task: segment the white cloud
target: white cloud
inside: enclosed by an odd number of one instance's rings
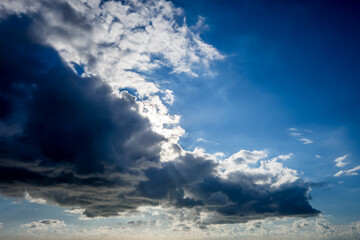
[[[303,144],[310,144],[314,142],[312,140],[307,138],[301,137],[302,138],[298,138],[298,140],[303,142]]]
[[[287,160],[292,158],[294,154],[292,153],[288,153],[290,154],[282,155],[277,156],[277,158],[283,160]]]
[[[4,227],[3,226],[3,223],[0,222],[0,228]]]
[[[213,140],[210,140],[203,138],[200,137],[195,140],[200,143],[204,143],[214,145],[219,145],[219,143],[217,143],[217,142]]]
[[[64,212],[72,214],[78,214],[82,215],[83,213],[86,209],[80,208],[71,208],[73,209],[68,209],[64,210]]]
[[[108,80],[115,87],[134,87],[142,94],[150,94],[158,91],[158,87],[152,83],[146,82],[144,77],[137,71],[149,71],[162,66],[168,66],[178,73],[184,72],[195,76],[197,66],[208,66],[210,61],[224,58],[214,47],[202,41],[199,35],[188,27],[185,21],[182,9],[174,7],[171,2],[162,0],[158,1],[151,0],[147,1],[131,1],[126,3],[111,1],[100,4],[100,1],[62,0],[58,4],[68,4],[83,21],[89,23],[92,27],[77,25],[70,19],[64,19],[59,8],[51,6],[52,1],[18,0],[3,0],[0,7],[8,12],[23,13],[35,12],[42,15],[47,24],[42,23],[41,33],[46,35],[45,41],[55,48],[68,63],[74,62],[80,64],[85,64],[86,74],[93,74]],[[63,34],[66,33],[66,37],[53,30],[55,27],[61,29]],[[95,64],[92,55],[97,59]]]
[[[197,142],[205,142],[205,143],[209,142],[209,141],[203,138],[197,138]]]
[[[296,139],[304,144],[312,144],[314,141],[309,138],[304,136],[304,133],[308,133],[307,134],[312,132],[312,130],[305,129],[302,131],[296,128],[289,128],[288,131],[290,131],[289,135],[295,137]]]
[[[318,160],[319,158],[320,160],[321,156],[316,154],[315,156]]]
[[[214,153],[214,156],[221,159],[225,157],[226,157],[225,153],[221,152],[218,152]]]
[[[336,177],[343,175],[358,175],[360,174],[356,171],[360,171],[360,166],[358,166],[351,169],[347,170],[342,170],[338,172],[335,174],[333,175]]]
[[[343,167],[348,164],[348,162],[344,162],[344,161],[349,155],[350,154],[345,154],[347,155],[341,156],[339,157],[334,160],[334,163],[335,161],[337,167]]]
[[[267,160],[265,159],[268,155],[266,150],[258,151],[259,150],[251,151],[245,150],[241,150],[228,158],[224,160],[219,162],[219,175],[224,178],[234,177],[237,173],[242,179],[245,176],[251,179],[258,179],[255,183],[259,185],[268,185],[273,188],[277,188],[284,184],[292,183],[298,179],[299,179],[297,171],[286,167],[284,167],[282,163],[278,162],[278,159],[283,160],[289,159],[293,156],[292,152],[286,155],[280,155],[271,159]],[[254,165],[260,163],[259,167]],[[233,180],[237,180],[236,178]]]
[[[173,96],[173,91],[172,91],[168,89],[167,88],[164,92],[165,96],[162,98],[164,101],[166,103],[170,105],[172,105],[175,99],[174,94]]]
[[[64,221],[57,220],[51,219],[44,219],[36,222],[32,222],[21,225],[20,227],[27,230],[28,231],[32,232],[33,231],[41,231],[54,230],[58,230],[64,228],[66,228],[66,225]]]

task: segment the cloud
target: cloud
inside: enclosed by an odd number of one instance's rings
[[[344,160],[350,155],[348,154],[345,155],[337,158],[333,161],[335,162],[337,167],[343,167],[347,165],[348,163],[349,162],[344,162]]]
[[[212,140],[205,139],[200,137],[201,138],[197,138],[196,141],[199,143],[203,143],[215,145],[219,145],[220,144]]]
[[[360,166],[358,166],[351,169],[347,170],[342,170],[333,175],[337,177],[344,175],[348,175],[350,176],[354,175],[358,175],[360,173],[356,172],[360,170]]]
[[[311,130],[305,129],[302,131],[296,128],[288,128],[290,129],[286,129],[290,132],[289,135],[295,137],[296,139],[304,144],[312,144],[313,142],[314,141],[306,137],[304,137],[304,134],[307,133],[307,134],[312,132]]]
[[[195,227],[186,219],[188,213],[185,210],[181,215],[186,218],[175,218],[171,219],[161,214],[157,215],[163,222],[157,220],[144,211],[133,220],[122,219],[118,225],[112,225],[96,226],[80,230],[74,229],[67,229],[60,235],[54,231],[53,232],[47,231],[45,239],[105,239],[134,239],[143,239],[147,238],[156,239],[163,239],[167,238],[176,239],[184,238],[189,239],[240,239],[269,239],[273,240],[280,239],[294,239],[298,240],[305,239],[317,239],[321,240],[332,239],[358,239],[360,232],[360,226],[359,221],[350,223],[346,225],[336,225],[330,221],[330,218],[321,215],[315,218],[272,218],[265,220],[253,220],[243,224],[230,225],[229,224]],[[29,235],[22,236],[22,239],[34,239],[39,236]],[[165,231],[164,227],[169,227]]]
[[[129,2],[107,1],[83,1],[79,0],[71,1],[62,0],[55,3],[51,1],[6,0],[1,2],[2,15],[17,13],[18,14],[25,13],[35,17],[34,27],[39,37],[48,44],[55,48],[68,63],[74,63],[84,66],[84,75],[90,74],[98,76],[109,81],[111,86],[120,87],[134,87],[141,95],[159,91],[155,84],[146,81],[142,75],[135,72],[149,71],[164,66],[170,66],[173,72],[183,72],[193,75],[197,75],[195,69],[199,66],[208,65],[210,61],[224,58],[215,48],[201,40],[199,34],[189,28],[184,20],[183,11],[168,1],[133,1]],[[117,79],[120,74],[122,80]]]
[[[259,160],[264,158],[267,157],[267,154],[265,150],[263,151],[253,150],[255,151],[241,150],[240,151],[236,153],[229,157],[226,161],[227,164],[231,164],[234,166],[232,167],[228,167],[228,169],[234,169],[235,165],[239,165],[243,163],[248,164],[254,164],[258,162]]]
[[[298,140],[303,142],[303,144],[309,144],[313,143],[313,141],[307,138],[301,137],[303,138],[298,138]]]
[[[26,200],[32,203],[42,204],[46,204],[46,200],[45,200],[41,198],[34,198],[31,196],[30,196],[28,192],[25,192],[24,197]]]
[[[222,152],[217,152],[213,154],[215,155],[214,156],[221,159],[226,157],[226,154]]]
[[[294,154],[292,153],[288,153],[290,154],[283,155],[279,155],[278,158],[285,161],[286,160],[291,159],[292,158]]]
[[[60,55],[66,64],[85,77],[94,76],[107,83],[115,94],[119,94],[118,89],[132,88],[143,101],[139,104],[139,112],[148,118],[154,131],[165,136],[169,139],[169,144],[162,146],[162,156],[167,155],[171,144],[176,143],[185,132],[178,124],[181,117],[175,115],[170,115],[164,103],[171,105],[175,99],[171,90],[162,88],[155,79],[148,81],[147,76],[154,70],[165,66],[173,73],[184,73],[195,77],[202,73],[208,74],[211,61],[225,59],[217,49],[201,40],[199,30],[190,28],[186,23],[182,9],[175,7],[170,1],[160,0],[135,1],[63,0],[58,1],[44,0],[6,0],[0,2],[0,19],[14,14],[30,16],[32,33],[39,41],[54,48]],[[158,97],[164,94],[163,101]]]
[[[149,226],[153,226],[158,224],[160,222],[157,220],[154,219],[150,220],[132,220],[127,222],[127,225],[134,227]]]
[[[183,131],[178,125],[179,116],[170,116],[160,97],[146,87],[154,85],[128,85],[128,75],[138,74],[129,70],[148,71],[166,62],[171,64],[174,72],[191,72],[189,67],[196,63],[207,64],[211,59],[215,59],[214,50],[204,43],[184,25],[178,26],[174,21],[174,14],[181,14],[168,2],[133,2],[127,7],[120,2],[88,3],[78,1],[50,3],[46,1],[35,2],[28,10],[25,3],[20,1],[5,1],[1,3],[3,13],[22,13],[22,16],[8,16],[0,24],[0,66],[1,83],[0,91],[0,193],[4,196],[23,198],[33,202],[50,204],[65,207],[76,207],[81,210],[67,210],[68,213],[78,213],[87,218],[117,216],[138,211],[145,206],[159,206],[172,210],[174,215],[187,219],[200,228],[210,224],[219,224],[245,222],[256,219],[291,216],[303,217],[316,216],[320,212],[309,205],[310,184],[297,177],[297,171],[286,167],[279,160],[289,159],[292,154],[282,155],[269,159],[267,151],[241,150],[225,159],[223,154],[209,154],[197,147],[194,151],[186,151],[177,143]],[[66,225],[60,220],[46,220],[25,224],[23,228],[46,229],[50,226]],[[138,92],[136,97],[128,91],[114,92],[115,86],[134,87]],[[71,61],[83,66],[85,74],[80,74],[72,69]],[[159,62],[146,59],[154,52],[161,55]],[[117,29],[113,36],[102,36],[104,27],[106,34],[113,28]],[[144,39],[151,42],[154,37],[159,41],[155,45],[143,43]],[[164,50],[163,41],[168,45],[167,53],[161,54]],[[147,35],[154,30],[163,40],[156,38],[157,34]],[[135,53],[137,59],[126,57]],[[186,217],[182,216],[183,211],[189,213]],[[123,67],[118,69],[120,60]]]
[[[293,233],[300,235],[304,235],[303,236],[312,234],[313,236],[316,235],[321,235],[328,238],[330,236],[326,236],[331,232],[329,231],[334,231],[334,226],[331,225],[327,219],[326,219],[322,216],[319,217],[314,219],[309,220],[307,219],[303,219],[297,220],[292,223],[292,229]]]
[[[86,209],[78,208],[73,208],[69,210],[69,209],[64,210],[64,212],[72,214],[78,214],[82,215]]]
[[[197,138],[197,142],[206,142],[204,143],[208,142],[209,142],[209,141],[203,138]]]
[[[0,158],[1,192],[6,195],[23,197],[24,191],[28,193],[27,198],[31,200],[40,199],[44,202],[70,206],[86,206],[88,215],[107,215],[107,210],[114,214],[121,210],[135,208],[128,200],[114,206],[110,202],[105,209],[102,205],[99,196],[109,195],[115,199],[119,192],[131,191],[136,183],[143,179],[141,169],[159,165],[161,146],[164,137],[152,131],[149,121],[138,113],[135,98],[124,91],[120,97],[113,95],[109,86],[94,78],[82,78],[74,74],[61,60],[54,50],[31,42],[25,34],[29,20],[25,18],[13,18],[2,24],[2,33],[1,46],[7,45],[7,49],[1,48],[0,56],[1,62],[6,62],[6,66],[1,66],[2,83],[0,88],[2,105],[6,111],[2,111],[1,121],[6,125],[14,125],[19,129],[16,134],[1,136]],[[67,191],[66,185],[75,187]],[[86,198],[95,200],[89,202]],[[118,190],[113,186],[119,186]]]
[[[38,231],[57,230],[62,229],[67,227],[64,221],[57,220],[51,219],[44,219],[36,222],[32,222],[21,225],[21,228],[25,229],[30,232],[34,231]]]
[[[305,183],[299,180],[295,171],[284,167],[276,158],[260,161],[260,167],[250,166],[268,155],[262,151],[242,151],[220,162],[204,161],[204,157],[211,158],[211,156],[199,155],[195,157],[193,154],[187,153],[181,161],[168,162],[162,169],[152,169],[147,172],[148,181],[140,183],[139,190],[148,198],[157,198],[162,199],[168,196],[175,206],[188,208],[201,207],[209,213],[209,218],[204,218],[199,224],[205,225],[210,224],[245,222],[250,220],[272,216],[313,216],[319,213],[307,203],[308,191]],[[296,203],[289,199],[298,199]],[[159,186],[156,190],[151,186]]]

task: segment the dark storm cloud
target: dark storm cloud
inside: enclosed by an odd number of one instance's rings
[[[312,208],[309,203],[307,194],[308,188],[303,182],[299,181],[279,188],[273,189],[266,185],[262,186],[256,185],[249,186],[246,182],[232,182],[217,178],[208,178],[194,187],[197,193],[205,199],[210,211],[214,211],[221,214],[221,217],[211,220],[214,223],[226,223],[245,222],[249,220],[266,217],[287,216],[307,217],[316,215],[320,212]]]
[[[278,188],[273,188],[268,185],[257,185],[255,182],[262,179],[247,176],[238,172],[237,181],[233,181],[219,177],[214,174],[215,164],[202,158],[191,156],[186,163],[187,157],[167,164],[162,169],[154,168],[145,171],[149,180],[140,183],[137,191],[141,191],[141,195],[154,199],[165,199],[173,206],[180,208],[187,208],[200,207],[209,212],[217,213],[216,217],[206,222],[201,222],[198,224],[217,224],[246,222],[250,220],[268,217],[290,216],[303,217],[315,216],[321,212],[311,207],[308,201],[311,197],[307,194],[309,185],[300,180],[290,184],[286,184]],[[186,191],[193,197],[186,197],[185,192]]]
[[[309,205],[308,185],[300,181],[276,188],[254,184],[258,180],[263,180],[264,176],[234,173],[227,178],[218,177],[218,163],[206,157],[183,151],[177,144],[173,146],[182,155],[173,162],[160,163],[160,150],[164,137],[152,131],[149,121],[138,113],[136,99],[124,90],[121,98],[113,96],[111,88],[95,77],[81,78],[62,62],[56,51],[37,42],[36,32],[32,26],[32,20],[24,16],[8,18],[0,23],[0,193],[5,196],[22,197],[26,191],[33,199],[40,198],[51,204],[69,207],[76,206],[86,209],[84,213],[87,217],[106,216],[113,216],[125,211],[134,211],[137,207],[145,205],[162,205],[178,208],[195,208],[210,212],[216,213],[216,219],[198,224],[233,223],[275,216],[313,216],[320,213]],[[59,13],[70,21],[76,22],[83,21],[64,3],[58,8],[67,13]],[[78,23],[82,29],[88,26]]]
[[[136,110],[137,106],[132,96],[124,92],[122,99],[113,96],[109,87],[95,78],[80,78],[64,65],[54,50],[34,43],[30,37],[29,26],[32,22],[24,17],[20,19],[13,17],[1,23],[0,73],[1,77],[0,93],[1,111],[1,126],[0,151],[1,164],[0,168],[1,190],[6,195],[21,195],[28,190],[32,195],[44,198],[48,201],[62,205],[80,205],[89,208],[88,215],[108,215],[110,207],[113,215],[117,211],[134,208],[138,201],[119,200],[121,191],[129,191],[141,177],[141,169],[147,165],[155,165],[159,163],[160,144],[163,138],[151,130],[149,122],[138,114]],[[13,126],[14,132],[6,133],[8,126]],[[107,203],[113,198],[122,204]],[[92,205],[96,205],[96,210],[91,210]],[[115,190],[119,186],[124,188]],[[70,185],[72,189],[66,190]]]

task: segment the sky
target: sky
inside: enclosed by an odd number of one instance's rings
[[[2,0],[0,7],[0,239],[67,239],[283,239],[360,239],[360,107],[359,83],[360,75],[360,5],[358,1],[256,0],[221,1],[217,0],[127,0],[121,1],[99,0]]]

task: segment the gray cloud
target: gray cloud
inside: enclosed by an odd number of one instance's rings
[[[26,190],[33,197],[45,198],[47,202],[63,205],[78,205],[86,207],[88,216],[105,215],[112,215],[119,211],[135,208],[137,201],[123,199],[119,201],[110,199],[119,199],[118,193],[132,191],[137,181],[142,179],[141,169],[159,164],[160,143],[165,139],[151,130],[149,122],[136,111],[137,105],[132,96],[124,92],[121,98],[115,97],[109,87],[95,78],[80,78],[62,63],[57,54],[51,49],[38,45],[27,38],[25,27],[30,19],[11,19],[2,23],[2,35],[1,44],[7,48],[1,47],[1,62],[7,63],[1,66],[2,83],[0,91],[3,109],[1,120],[5,129],[9,125],[16,125],[19,129],[15,135],[1,135],[0,166],[2,191],[4,195],[21,196]],[[68,191],[64,186],[72,186]],[[123,202],[117,205],[112,201]]]

